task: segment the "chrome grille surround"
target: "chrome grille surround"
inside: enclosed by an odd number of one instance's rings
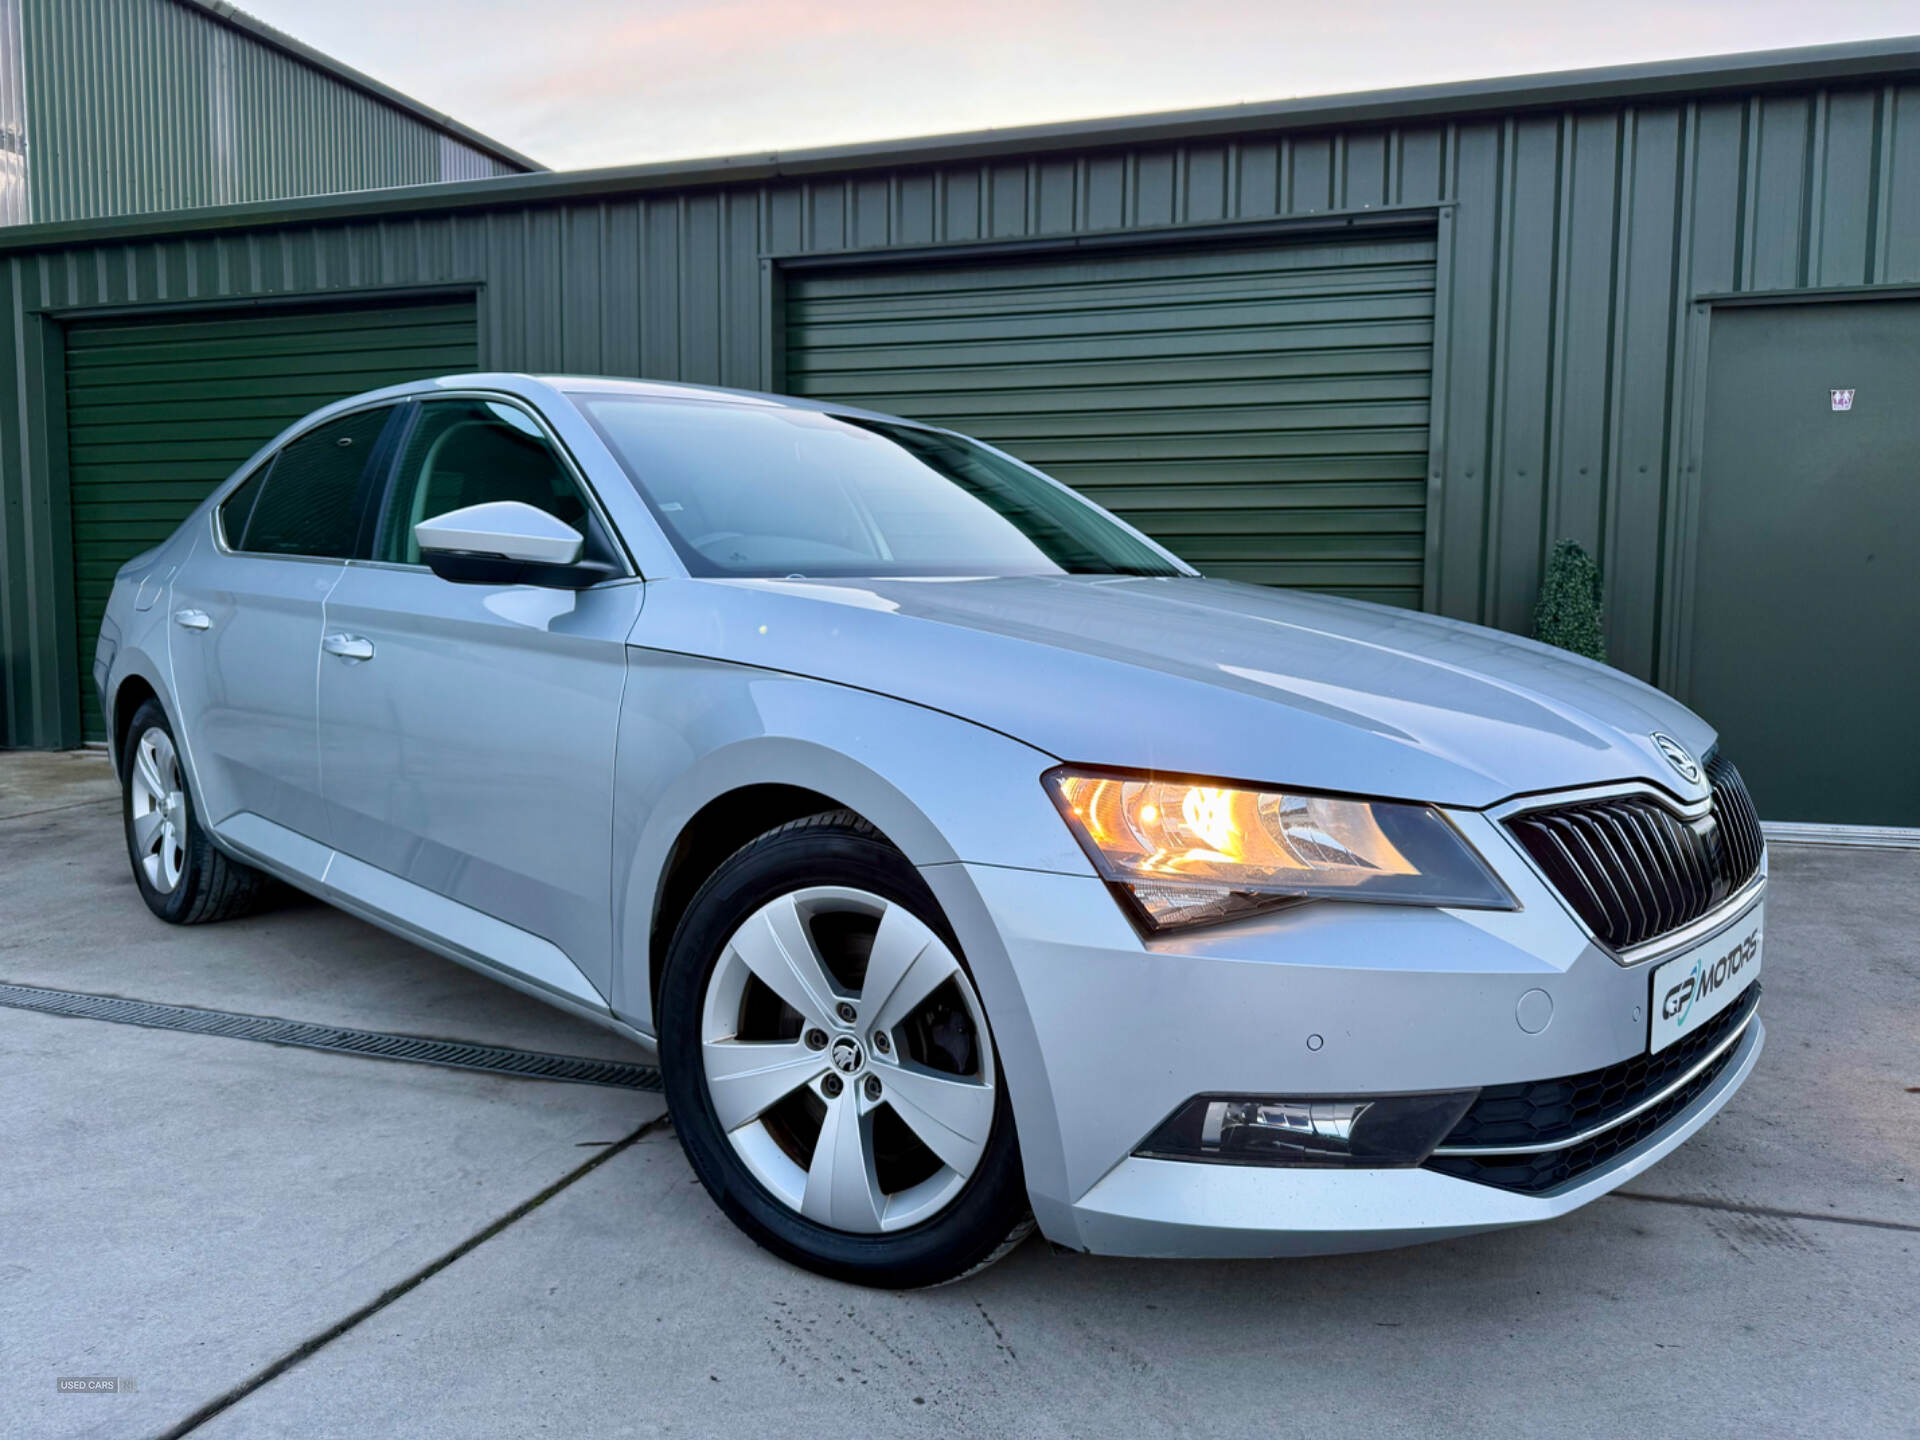
[[[1604,946],[1621,956],[1638,960],[1666,939],[1747,900],[1760,872],[1764,846],[1755,809],[1736,768],[1714,751],[1704,766],[1709,796],[1687,805],[1650,786],[1614,788],[1582,798],[1563,797],[1522,808],[1504,817],[1505,826],[1537,868]]]

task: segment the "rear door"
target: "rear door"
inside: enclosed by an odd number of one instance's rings
[[[348,413],[295,438],[254,472],[219,508],[210,527],[173,579],[168,630],[177,726],[189,754],[203,816],[215,827],[239,822],[241,844],[257,821],[318,841],[325,832],[316,747],[315,675],[321,638],[322,604],[358,547],[382,467],[384,435],[398,408],[387,404]]]
[[[318,687],[321,761],[331,843],[339,852],[329,879],[366,902],[546,991],[588,1004],[603,1004],[611,969],[610,859],[614,744],[626,671],[624,642],[639,611],[643,587],[634,579],[613,580],[583,591],[449,582],[424,567],[413,539],[413,524],[465,506],[510,498],[538,506],[587,535],[587,554],[626,568],[580,477],[536,416],[518,403],[478,395],[423,402],[406,433],[370,560],[349,564],[328,598]]]
[[[78,320],[64,326],[67,438],[74,583],[85,739],[103,740],[107,733],[88,674],[99,624],[116,572],[126,560],[169,537],[200,502],[261,446],[303,417],[353,395],[420,378],[478,369],[477,318],[471,299],[454,301],[228,309],[207,312]]]

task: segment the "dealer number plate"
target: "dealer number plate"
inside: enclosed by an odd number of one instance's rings
[[[1758,978],[1761,969],[1764,923],[1764,901],[1711,939],[1657,966],[1652,975],[1650,1052],[1656,1053],[1688,1035],[1728,1008]]]

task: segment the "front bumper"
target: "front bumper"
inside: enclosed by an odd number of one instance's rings
[[[1191,1257],[1291,1255],[1381,1248],[1554,1218],[1617,1186],[1669,1153],[1722,1107],[1749,1074],[1764,1038],[1757,1018],[1712,1083],[1661,1129],[1549,1194],[1522,1194],[1424,1169],[1308,1169],[1168,1161],[1132,1153],[1166,1117],[1196,1094],[1352,1096],[1470,1088],[1569,1075],[1610,1066],[1647,1048],[1648,964],[1626,966],[1593,944],[1557,897],[1533,875],[1502,867],[1522,907],[1514,912],[1474,912],[1324,903],[1228,925],[1143,941],[1099,879],[958,863],[924,870],[962,941],[991,1018],[1014,1106],[1033,1209],[1043,1232],[1056,1243],[1094,1253]]]
[[[1524,1195],[1422,1169],[1322,1170],[1168,1162],[1129,1156],[1073,1206],[1082,1246],[1095,1254],[1192,1258],[1255,1258],[1364,1251],[1442,1239],[1557,1218],[1618,1187],[1677,1148],[1724,1106],[1752,1070],[1764,1042],[1764,1027],[1757,1019],[1717,1080],[1670,1126],[1556,1194]]]

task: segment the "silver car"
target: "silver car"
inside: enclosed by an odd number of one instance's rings
[[[1679,1145],[1725,1104],[1756,1063],[1766,855],[1749,796],[1703,720],[1637,680],[1533,642],[1425,614],[1209,580],[1121,521],[1002,452],[941,429],[833,405],[684,386],[484,373],[400,386],[329,406],[279,435],[115,583],[94,668],[121,778],[135,882],[152,911],[177,924],[234,916],[282,880],[657,1052],[678,1135],[710,1194],[755,1241],[802,1266],[868,1285],[925,1286],[977,1270],[1037,1227],[1059,1246],[1119,1256],[1271,1256],[1382,1247],[1555,1218],[1620,1185]]]

